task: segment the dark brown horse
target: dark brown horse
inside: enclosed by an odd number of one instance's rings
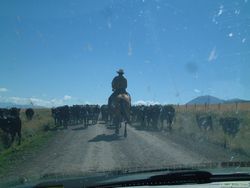
[[[110,113],[112,117],[114,126],[115,126],[115,133],[118,134],[119,134],[119,130],[121,127],[122,122],[125,122],[124,135],[124,137],[127,137],[127,124],[130,124],[130,114],[131,102],[131,98],[129,94],[119,94],[118,96],[114,98],[115,99],[111,102],[110,109]]]

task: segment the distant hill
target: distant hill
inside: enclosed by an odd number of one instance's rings
[[[250,103],[250,100],[247,100],[235,98],[235,99],[226,100],[225,103],[237,103],[235,102],[242,103]]]
[[[237,103],[235,102],[241,103],[250,102],[249,100],[238,99],[238,98],[226,100],[221,99],[213,96],[207,95],[203,96],[200,96],[186,103],[187,104],[191,104],[189,105],[196,104],[206,104],[204,103],[211,104],[217,104],[222,103],[220,104]]]
[[[216,104],[223,103],[226,101],[221,99],[220,99],[216,97],[208,95],[204,95],[206,96],[200,96],[186,103],[188,104],[192,104],[190,105],[195,104],[206,104],[204,103],[211,104]]]
[[[10,108],[14,107],[19,108],[25,108],[23,109],[28,108],[45,108],[47,107],[39,106],[35,106],[30,104],[29,106],[29,104],[25,105],[16,104],[14,103],[10,103],[0,102],[0,108]]]

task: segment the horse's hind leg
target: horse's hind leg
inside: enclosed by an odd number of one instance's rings
[[[113,122],[115,126],[115,134],[119,134],[120,124],[117,118],[114,118]]]
[[[117,134],[118,136],[119,132],[119,124],[116,124],[115,134]]]
[[[124,137],[127,137],[127,122],[125,122],[124,135]]]

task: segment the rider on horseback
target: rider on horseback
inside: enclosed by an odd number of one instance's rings
[[[119,130],[121,127],[122,122],[125,122],[124,135],[125,138],[127,135],[127,124],[130,124],[130,113],[131,99],[130,95],[126,92],[127,85],[127,81],[125,77],[123,76],[124,72],[121,68],[120,70],[117,71],[118,75],[113,79],[112,84],[112,88],[113,92],[108,101],[109,114],[111,125],[115,126],[115,133],[119,135]]]
[[[111,104],[115,97],[119,95],[120,94],[129,94],[126,92],[127,84],[127,79],[123,76],[124,72],[123,69],[119,69],[117,72],[118,74],[119,75],[115,77],[112,81],[112,89],[113,93],[112,94],[109,98],[108,105],[109,103],[109,108]]]

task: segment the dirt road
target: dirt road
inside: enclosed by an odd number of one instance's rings
[[[211,146],[204,145],[204,148],[197,146],[189,147],[187,143],[179,142],[174,141],[169,134],[160,132],[151,132],[139,130],[132,127],[128,126],[128,137],[124,138],[122,135],[123,130],[121,130],[121,136],[114,135],[114,130],[108,129],[105,124],[99,124],[86,128],[82,125],[67,128],[69,129],[59,131],[56,137],[45,147],[39,152],[35,154],[19,166],[13,168],[8,176],[9,178],[19,176],[23,177],[42,176],[55,173],[75,174],[85,172],[96,171],[115,170],[127,168],[145,167],[150,168],[161,168],[168,165],[175,164],[186,164],[206,162],[232,160],[232,155],[226,151],[221,150],[221,148],[206,148]],[[233,159],[237,160],[238,155]]]

